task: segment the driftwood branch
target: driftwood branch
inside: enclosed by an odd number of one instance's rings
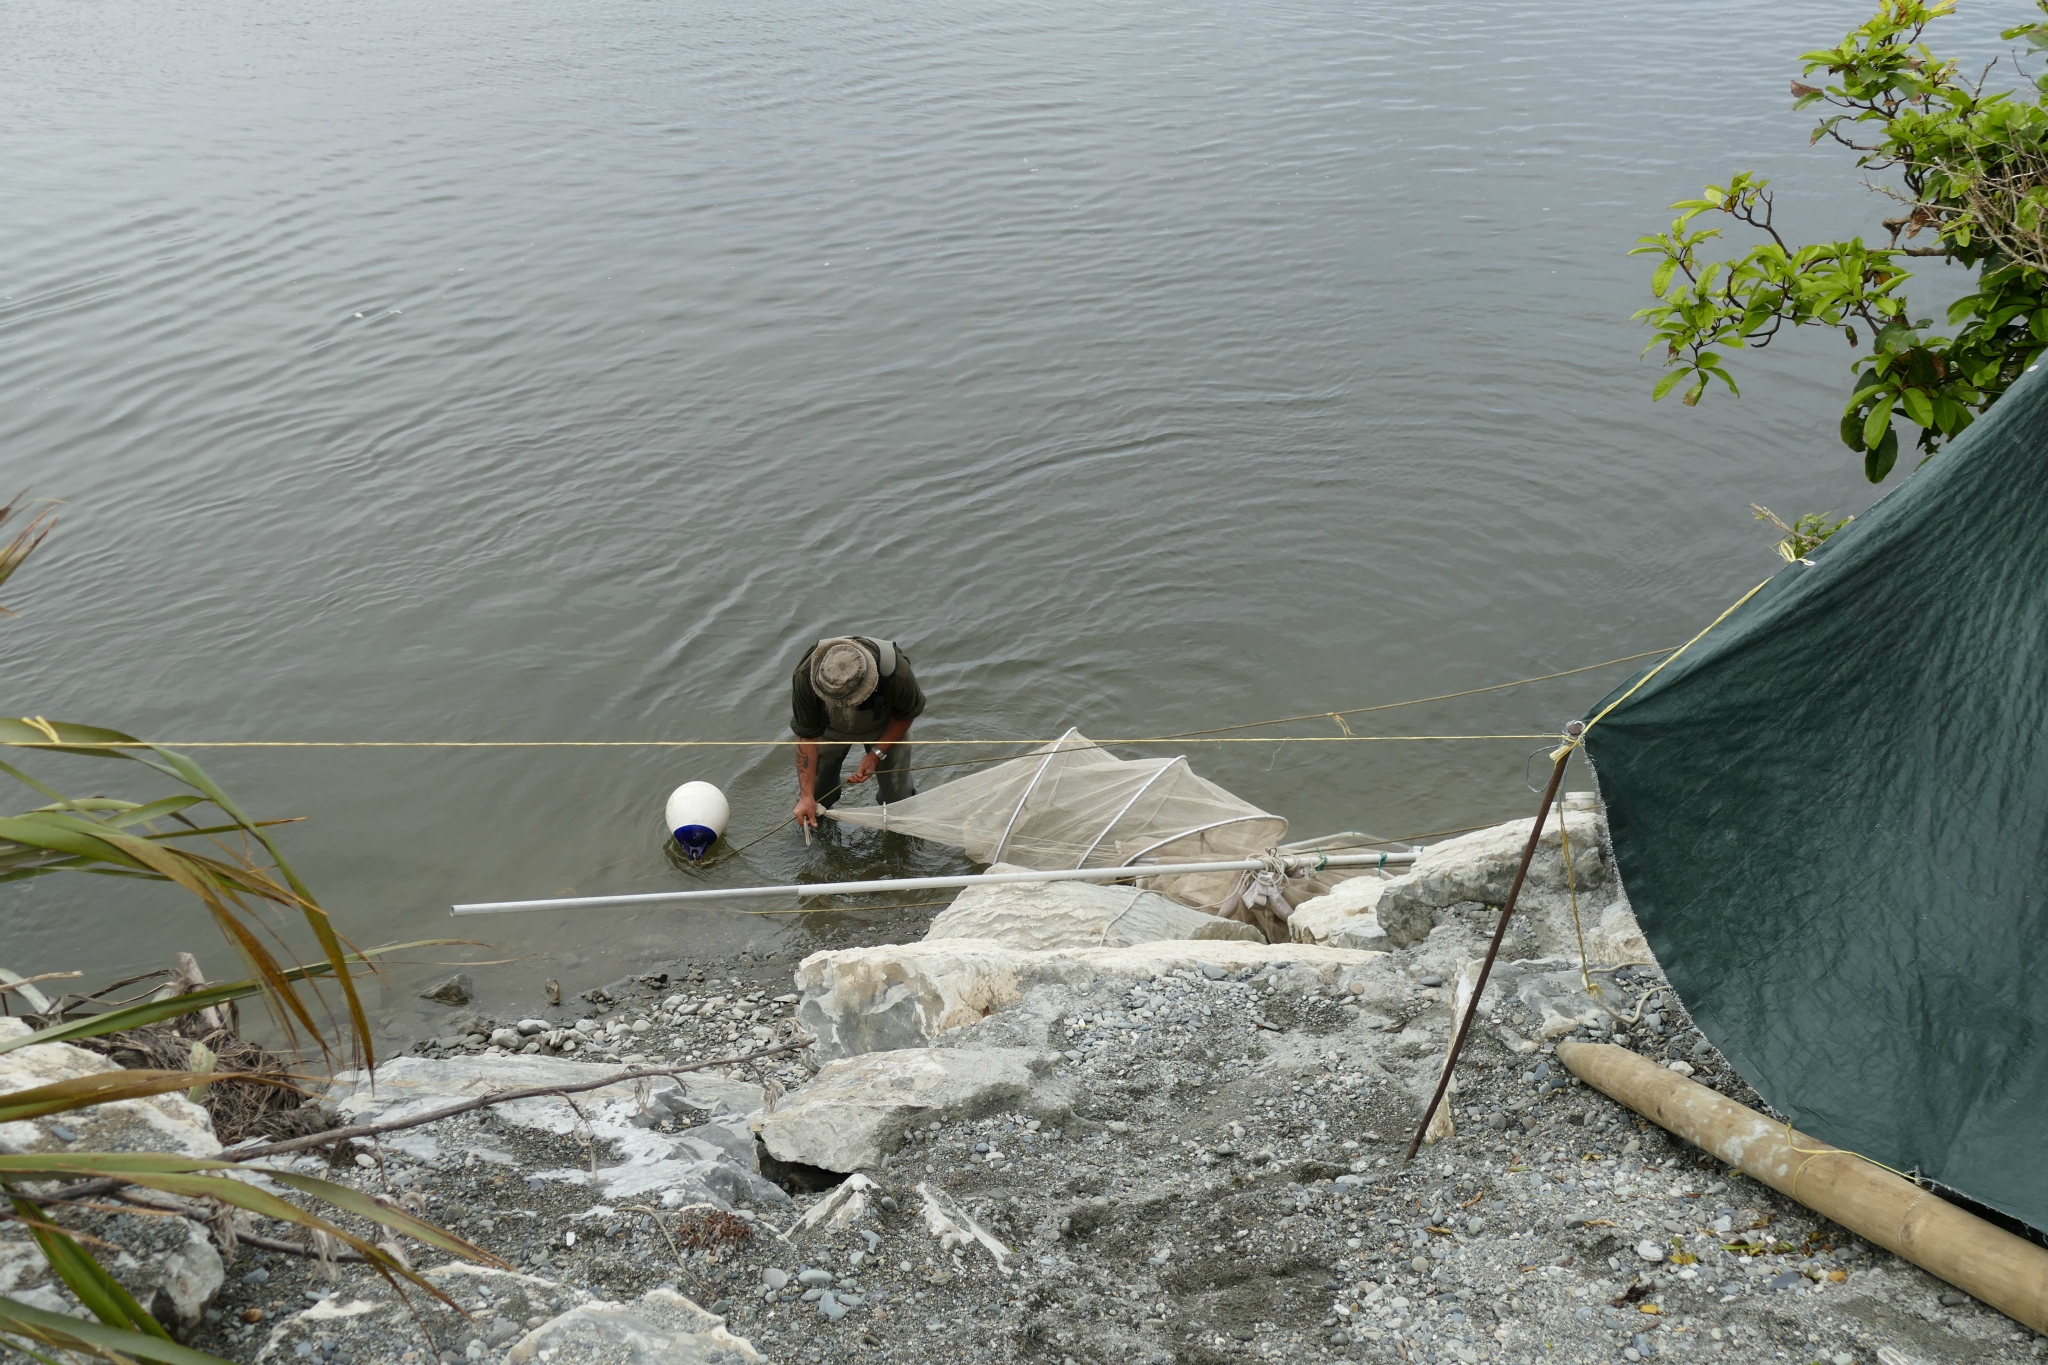
[[[807,1037],[750,1053],[670,1067],[641,1067],[585,1082],[497,1091],[409,1117],[330,1130],[248,1148],[223,1150],[221,1160],[239,1162],[409,1129],[494,1105],[521,1099],[571,1095],[635,1080],[675,1076],[718,1067],[744,1064],[809,1047],[817,1040]],[[106,1196],[127,1188],[131,1182],[115,1178],[95,1178],[45,1193],[18,1191],[14,1197],[35,1205],[70,1203]],[[269,1249],[294,1250],[290,1245],[280,1247],[237,1233],[238,1237]]]
[[[294,1255],[310,1259],[319,1259],[319,1253],[308,1245],[279,1238],[268,1237],[237,1228],[235,1235],[237,1242],[264,1250]],[[346,1246],[331,1247],[326,1258],[334,1261],[363,1262],[367,1259]]]
[[[83,971],[54,971],[20,978],[10,981],[0,981],[0,993],[19,990],[24,987],[49,980],[77,978],[83,976]]]
[[[109,1212],[139,1212],[160,1216],[177,1216],[204,1222],[204,1211],[192,1202],[171,1196],[145,1197],[132,1189],[114,1193],[114,1198],[130,1209],[121,1209],[103,1205],[93,1206]],[[318,1260],[320,1254],[308,1243],[267,1236],[238,1227],[233,1234],[235,1242],[267,1250]],[[328,1259],[362,1262],[367,1259],[343,1245],[329,1250]],[[219,1229],[210,1229],[219,1238]]]
[[[674,1076],[717,1067],[747,1064],[764,1058],[811,1047],[816,1039],[807,1037],[747,1054],[670,1067],[640,1067],[591,1081],[496,1091],[408,1117],[329,1130],[251,1147],[223,1151],[221,1159],[239,1162],[413,1128],[495,1105],[522,1099],[567,1096],[632,1081]]]

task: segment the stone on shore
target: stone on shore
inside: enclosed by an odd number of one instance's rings
[[[1580,1029],[1610,1024],[1616,1015],[1606,1002],[1624,998],[1609,974],[1594,969],[1590,976],[1599,995],[1588,995],[1577,959],[1529,959],[1497,962],[1489,976],[1486,993],[1487,1009],[1516,1017],[1519,1031],[1546,1042],[1565,1037]],[[1484,959],[1472,959],[1461,968],[1453,995],[1452,1018],[1459,1018],[1470,1001]]]
[[[1288,918],[1290,937],[1293,942],[1348,948],[1385,950],[1391,944],[1375,913],[1383,890],[1392,883],[1376,876],[1355,877],[1337,885],[1330,893],[1309,900],[1296,907]]]
[[[600,1300],[580,1305],[532,1330],[511,1347],[506,1358],[513,1365],[544,1361],[549,1365],[725,1365],[729,1362],[759,1362],[762,1358],[751,1342],[726,1330],[725,1323],[676,1290],[662,1286],[629,1303]]]
[[[1023,1048],[972,1050],[914,1048],[864,1054],[827,1063],[807,1086],[755,1122],[755,1128],[771,1156],[843,1173],[876,1167],[900,1146],[905,1132],[916,1124],[974,1118],[1022,1103],[1053,1065],[1054,1054]]]
[[[590,1186],[612,1200],[661,1195],[665,1202],[704,1201],[724,1209],[740,1199],[766,1205],[784,1202],[787,1194],[759,1174],[758,1161],[746,1124],[764,1098],[758,1086],[694,1072],[685,1076],[609,1085],[573,1096],[587,1123],[563,1096],[546,1096],[507,1101],[493,1110],[505,1124],[562,1136],[582,1131],[592,1142],[605,1143],[623,1159],[617,1165],[539,1172],[545,1178]],[[400,1057],[378,1067],[374,1090],[355,1071],[340,1074],[329,1091],[329,1103],[351,1124],[409,1116],[491,1090],[577,1084],[616,1072],[616,1067],[530,1055],[480,1056],[439,1059]],[[393,1134],[383,1141],[423,1161],[440,1158],[439,1140],[424,1127]],[[511,1167],[511,1154],[474,1145],[466,1153],[478,1160]],[[659,1131],[663,1121],[683,1131]]]
[[[1612,965],[1653,964],[1656,959],[1628,903],[1623,899],[1607,905],[1596,922],[1587,925],[1585,931],[1585,952],[1589,962]]]
[[[1043,950],[1071,947],[1122,946],[1165,940],[1227,940],[1264,942],[1253,926],[1203,913],[1151,891],[1066,882],[977,886],[966,889],[931,924],[925,939],[983,939],[1020,949]],[[996,863],[989,872],[1028,870]]]
[[[464,973],[456,973],[420,993],[420,998],[454,1007],[458,1007],[470,1004],[474,997],[474,983],[471,977]]]
[[[192,1328],[223,1285],[224,1266],[215,1246],[200,1225],[186,1218],[89,1215],[74,1227],[103,1243],[94,1253],[120,1283],[154,1316],[182,1331]],[[207,1158],[221,1151],[207,1112],[178,1093],[101,1104],[88,1109],[0,1125],[0,1143],[26,1152],[101,1151],[156,1152]],[[0,1289],[29,1305],[60,1313],[83,1311],[17,1222],[0,1229]],[[0,1054],[0,1094],[120,1069],[110,1059],[67,1043],[45,1043]],[[31,1030],[19,1019],[0,1018],[0,1038],[24,1037]]]
[[[1313,945],[1255,943],[1239,941],[1156,941],[1126,947],[1023,951],[990,940],[944,939],[815,953],[796,969],[799,1022],[818,1039],[817,1053],[827,1059],[927,1045],[946,1034],[1020,1002],[1029,990],[1051,986],[1084,989],[1103,984],[1130,985],[1179,970],[1300,967],[1328,986],[1345,970],[1380,958],[1383,954]]]
[[[1442,910],[1461,903],[1501,904],[1505,901],[1530,833],[1534,816],[1474,832],[1428,848],[1408,873],[1385,884],[1375,907],[1378,923],[1397,948],[1421,942],[1441,919]],[[1612,884],[1603,849],[1603,819],[1597,811],[1571,811],[1562,834],[1556,817],[1547,820],[1523,892],[1530,902],[1566,895],[1574,884],[1584,906],[1588,897],[1598,894],[1597,904],[1612,900]],[[1569,879],[1562,851],[1563,834],[1569,834],[1572,855]]]

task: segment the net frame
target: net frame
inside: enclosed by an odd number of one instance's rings
[[[1133,866],[1142,861],[1238,860],[1276,846],[1285,836],[1288,821],[1247,802],[1195,773],[1184,754],[1166,758],[1119,759],[1074,728],[1052,743],[898,802],[827,812],[841,823],[906,834],[961,848],[978,863],[1003,862],[1036,869]],[[1138,880],[1190,905],[1209,906],[1222,901],[1235,874],[1225,873],[1222,891],[1209,887],[1216,874]]]

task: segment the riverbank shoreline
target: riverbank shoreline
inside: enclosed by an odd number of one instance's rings
[[[342,1122],[389,1120],[493,1088],[560,1084],[818,1039],[807,1053],[488,1108],[290,1163],[403,1204],[501,1256],[509,1270],[454,1263],[427,1271],[464,1309],[411,1312],[362,1265],[241,1248],[192,1324],[191,1343],[239,1362],[575,1364],[628,1362],[1024,1361],[1215,1365],[1238,1361],[1627,1362],[1659,1358],[2011,1365],[2048,1357],[2048,1342],[1669,1136],[1564,1073],[1553,1052],[1563,1037],[1619,1043],[1752,1106],[1759,1101],[1691,1025],[1653,961],[1594,964],[1592,996],[1565,941],[1591,921],[1599,945],[1627,947],[1629,923],[1592,831],[1572,825],[1573,863],[1546,848],[1457,1076],[1449,1132],[1407,1164],[1401,1155],[1440,1070],[1460,991],[1493,925],[1485,894],[1524,821],[1482,833],[1401,880],[1339,886],[1318,914],[1297,915],[1323,942],[1153,941],[1019,948],[1003,941],[1010,912],[1042,934],[1051,910],[1084,921],[1090,905],[954,907],[921,940],[640,973],[523,1020],[486,1020],[382,1064],[375,1088],[344,1075],[321,1101]]]

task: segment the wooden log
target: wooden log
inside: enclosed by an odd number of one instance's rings
[[[1884,1168],[1788,1127],[1619,1046],[1561,1041],[1556,1050],[1560,1061],[1581,1079],[1660,1126],[1873,1243],[1896,1254],[2038,1332],[2048,1332],[2048,1252],[1969,1213]]]

